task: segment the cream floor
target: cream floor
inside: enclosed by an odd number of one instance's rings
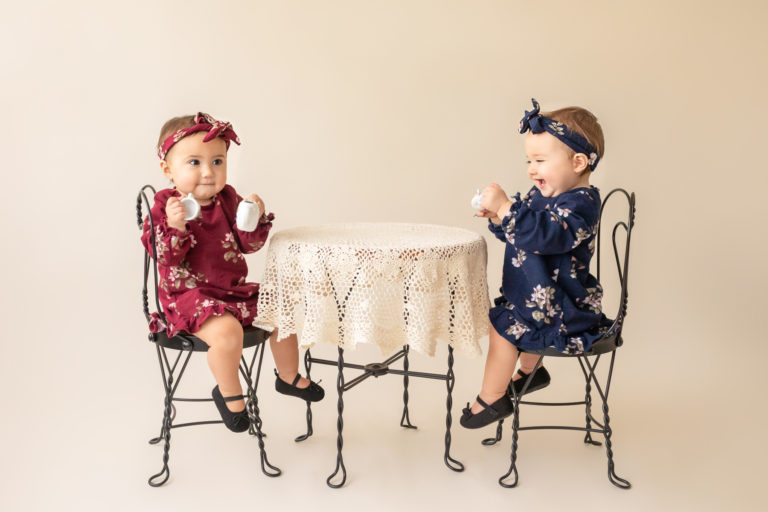
[[[508,429],[500,446],[483,447],[479,441],[494,431],[490,426],[480,431],[466,431],[455,423],[465,402],[473,396],[480,376],[480,361],[457,357],[452,454],[467,466],[463,473],[450,472],[443,464],[445,384],[439,381],[411,379],[411,418],[420,429],[411,431],[400,428],[402,379],[392,375],[366,381],[345,395],[344,456],[349,478],[346,487],[336,490],[326,487],[325,479],[334,466],[336,409],[335,368],[315,366],[312,373],[328,390],[327,399],[315,407],[315,436],[299,445],[292,438],[303,432],[304,404],[273,392],[272,363],[267,353],[260,395],[269,459],[285,472],[278,478],[267,478],[259,471],[257,442],[253,437],[231,434],[219,425],[172,430],[171,479],[161,488],[149,488],[145,479],[160,468],[162,448],[146,444],[159,428],[162,398],[152,346],[137,343],[121,357],[126,364],[114,368],[111,397],[87,391],[92,386],[85,379],[67,380],[67,372],[50,360],[54,383],[40,393],[43,408],[27,408],[28,402],[16,398],[4,410],[0,509],[7,512],[61,510],[233,510],[237,508],[281,510],[465,510],[482,509],[575,510],[726,510],[738,503],[740,510],[765,510],[761,483],[766,443],[760,439],[762,428],[731,401],[717,414],[712,399],[681,382],[674,391],[665,393],[651,382],[646,393],[638,366],[627,364],[626,356],[644,357],[641,349],[629,348],[619,355],[611,398],[617,473],[633,482],[631,491],[618,490],[607,481],[604,448],[585,446],[577,432],[521,432],[519,459],[520,483],[517,489],[502,489],[495,481],[507,469],[511,437]],[[548,361],[554,384],[536,395],[543,400],[576,400],[581,391],[578,370],[566,361]],[[179,395],[207,394],[212,384],[203,358],[195,358]],[[523,409],[523,421],[581,423],[582,410],[527,408]],[[177,421],[216,418],[212,404],[182,407]],[[441,371],[445,348],[433,360],[413,353],[412,370]],[[349,361],[370,362],[381,359],[372,347],[361,347],[346,356]],[[334,357],[333,347],[317,347],[317,357]],[[108,404],[103,415],[95,404],[101,396]],[[669,374],[654,382],[659,385],[673,382]],[[104,378],[108,369],[102,368],[92,378]],[[77,364],[70,354],[70,368]],[[22,417],[10,413],[21,409]]]

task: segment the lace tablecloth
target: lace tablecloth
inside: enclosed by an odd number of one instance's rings
[[[414,351],[433,356],[438,340],[449,343],[457,350],[469,355],[480,355],[479,339],[487,335],[489,303],[486,272],[487,251],[484,239],[476,233],[463,229],[433,225],[385,223],[350,223],[301,227],[280,231],[273,236],[268,248],[265,273],[260,286],[257,325],[267,328],[278,327],[280,339],[297,332],[302,347],[309,347],[321,341],[332,343],[346,349],[358,343],[375,343],[385,355],[407,343]]]

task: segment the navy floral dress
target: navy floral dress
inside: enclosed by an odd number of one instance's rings
[[[594,187],[577,188],[553,197],[543,197],[537,188],[533,187],[526,195],[517,194],[512,198],[513,204],[499,226],[489,221],[489,228],[499,240],[506,242],[501,293],[489,314],[491,323],[499,334],[522,350],[540,350],[552,346],[565,353],[577,353],[588,351],[594,341],[600,338],[611,323],[601,312],[602,289],[596,278],[589,273],[589,265],[595,248],[601,201],[598,189]]]

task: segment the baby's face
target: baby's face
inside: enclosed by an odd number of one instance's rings
[[[226,184],[227,164],[227,150],[225,140],[217,138],[208,142],[202,142],[207,132],[198,132],[184,138],[174,145],[166,156],[165,161],[167,165],[163,166],[163,171],[166,176],[171,179],[178,190],[185,195],[191,193],[202,206],[210,203],[212,197],[221,191]]]
[[[533,134],[529,132],[525,138],[525,147],[528,163],[527,174],[544,197],[554,197],[574,188],[589,185],[588,178],[589,171],[577,172],[577,165],[569,148],[555,137],[547,132]]]

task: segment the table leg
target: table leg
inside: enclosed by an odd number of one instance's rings
[[[448,368],[446,376],[447,397],[446,404],[447,409],[446,422],[445,447],[444,460],[447,467],[453,471],[460,472],[464,470],[464,465],[460,462],[452,458],[450,454],[451,438],[451,432],[450,432],[452,421],[451,408],[452,410],[452,392],[455,382],[455,378],[453,370],[453,364],[454,360],[453,353],[453,348],[449,344],[448,349],[449,353],[448,358]]]
[[[346,469],[344,465],[342,454],[343,442],[342,432],[343,428],[343,412],[344,406],[343,402],[344,382],[343,367],[344,369],[343,350],[340,346],[338,349],[338,366],[337,389],[338,397],[337,408],[338,412],[337,427],[337,457],[335,470],[326,480],[328,486],[334,488],[340,488],[346,483]],[[331,480],[338,474],[341,469],[342,475],[341,481],[337,484],[331,483]]]
[[[408,391],[409,379],[408,373],[409,367],[409,362],[408,358],[409,346],[405,345],[403,349],[404,353],[404,361],[403,365],[404,375],[403,379],[404,387],[403,397],[404,407],[401,419],[400,426],[407,428],[416,429],[417,427],[411,424],[408,407],[409,395]]]
[[[306,401],[307,408],[306,413],[307,431],[306,433],[295,438],[295,442],[300,442],[305,440],[313,435],[311,401]],[[304,360],[306,375],[307,380],[311,380],[310,375],[311,365],[312,363],[311,358],[311,354],[309,349],[307,349],[304,356]]]

